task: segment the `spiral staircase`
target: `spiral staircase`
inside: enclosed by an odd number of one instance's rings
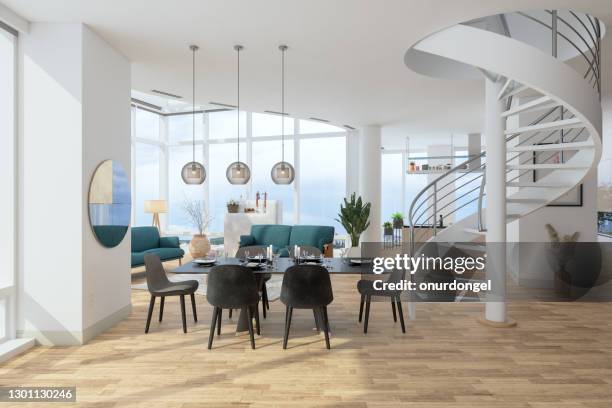
[[[506,151],[506,211],[508,223],[518,220],[557,200],[574,189],[596,168],[601,156],[601,105],[600,42],[605,29],[598,19],[586,14],[569,11],[544,10],[539,12],[499,14],[452,26],[428,36],[416,44],[406,53],[405,62],[408,67],[421,74],[452,79],[485,78],[498,84],[498,101],[505,106],[500,119],[505,125]],[[472,157],[433,179],[415,198],[411,204],[408,217],[411,228],[411,248],[414,255],[425,242],[486,242],[486,152]],[[453,223],[443,229],[435,228],[440,216]]]

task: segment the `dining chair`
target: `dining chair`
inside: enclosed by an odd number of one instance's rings
[[[381,290],[374,289],[374,281],[365,279],[363,279],[357,282],[357,288],[361,296],[359,315],[359,322],[361,322],[363,313],[364,304],[365,302],[365,310],[364,333],[367,333],[369,319],[370,305],[372,296],[386,297],[390,298],[394,322],[397,322],[396,307],[397,305],[397,314],[399,314],[402,332],[405,333],[405,325],[401,302],[401,291]],[[394,269],[386,281],[388,283],[396,283],[400,282],[404,279],[405,273],[405,269]]]
[[[261,274],[257,276],[258,280],[258,288],[261,294],[262,302],[262,306],[263,318],[266,319],[267,315],[267,310],[270,309],[267,290],[266,283],[268,281],[271,279],[271,274]],[[267,255],[267,248],[263,246],[248,246],[244,247],[240,247],[235,254],[235,258],[242,260],[246,260],[246,253],[250,257],[256,257],[261,254],[264,259]],[[232,309],[229,309],[229,318],[233,317],[232,316]]]
[[[292,317],[293,309],[312,309],[315,316],[315,321],[319,327],[319,319],[322,323],[325,336],[326,348],[330,350],[329,331],[329,323],[327,311],[327,307],[333,300],[333,293],[328,270],[319,265],[295,265],[288,268],[285,272],[283,278],[280,299],[282,303],[286,305],[285,328],[283,345],[283,349],[287,348],[288,339]],[[320,319],[316,318],[320,315]]]
[[[198,281],[194,280],[188,280],[180,282],[173,282],[169,281],[166,274],[159,256],[152,254],[148,254],[144,256],[145,268],[145,272],[148,289],[151,295],[145,331],[148,334],[156,297],[160,297],[159,323],[162,321],[164,308],[165,298],[171,296],[180,296],[183,332],[187,334],[185,307],[185,296],[190,294],[194,321],[197,322],[197,315],[194,295],[199,285]]]
[[[219,336],[221,332],[222,309],[243,309],[247,317],[248,323],[248,327],[252,349],[255,348],[254,334],[252,320],[254,315],[256,321],[257,333],[260,334],[260,329],[258,307],[258,303],[260,299],[254,274],[250,268],[240,265],[221,265],[212,267],[208,275],[207,294],[207,301],[214,307],[208,343],[208,349],[212,349],[215,327]]]

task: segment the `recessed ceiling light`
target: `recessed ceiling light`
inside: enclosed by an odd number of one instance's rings
[[[227,104],[223,103],[213,102],[209,102],[209,104],[223,107],[228,108],[236,109],[238,107],[235,105]]]
[[[150,91],[152,92],[161,95],[178,99],[182,99],[182,96],[181,96],[167,92],[155,89],[154,89]]]
[[[288,116],[289,114],[290,113],[286,113],[269,110],[266,110],[263,112],[276,115]]]

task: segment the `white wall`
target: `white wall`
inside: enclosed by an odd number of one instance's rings
[[[114,250],[105,250],[94,241],[88,221],[87,196],[90,178],[99,161],[110,158],[119,160],[127,171],[130,167],[130,128],[129,105],[130,74],[128,61],[81,24],[32,23],[29,33],[20,36],[21,67],[20,128],[20,194],[19,198],[20,224],[18,331],[20,335],[34,337],[43,344],[66,345],[82,343],[127,315],[130,309],[129,288],[129,238]]]
[[[90,180],[96,168],[101,161],[111,159],[118,161],[123,167],[126,173],[130,175],[131,159],[130,132],[131,121],[130,114],[130,65],[128,60],[84,25],[83,30],[83,139],[82,220],[84,307],[83,326],[85,333],[85,341],[109,327],[120,318],[127,315],[130,309],[130,252],[131,242],[129,230],[121,244],[114,248],[104,248],[96,240],[92,232],[88,218],[87,199]]]
[[[82,291],[82,160],[82,94],[81,90],[82,30],[80,24],[31,24],[29,34],[20,36],[21,69],[19,186],[20,225],[18,309],[18,333],[37,338],[41,343],[74,344],[82,341],[81,334],[83,326]]]

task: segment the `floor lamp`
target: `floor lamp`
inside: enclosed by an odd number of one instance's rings
[[[144,209],[145,213],[149,213],[153,214],[152,225],[157,227],[159,231],[161,229],[160,224],[159,213],[167,213],[167,200],[146,200],[144,203]]]

